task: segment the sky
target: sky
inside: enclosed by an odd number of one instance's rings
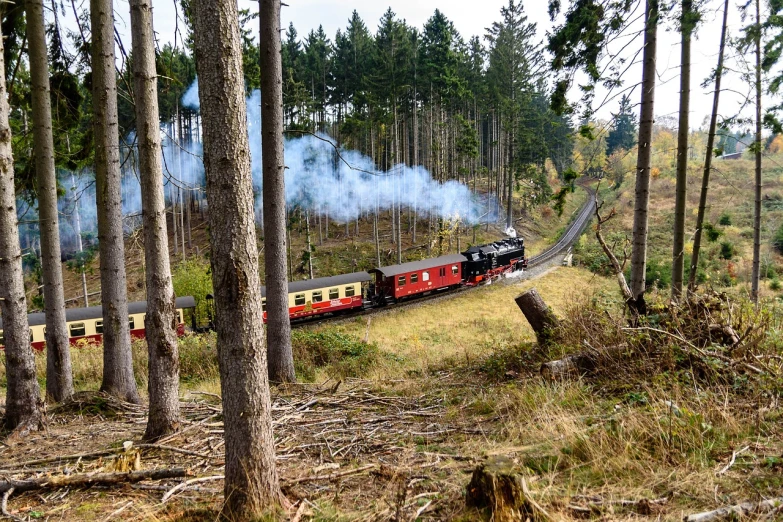
[[[452,22],[466,40],[474,35],[483,36],[493,21],[499,20],[501,7],[507,4],[508,0],[418,0],[370,1],[344,0],[283,0],[285,4],[282,9],[282,25],[284,29],[292,21],[301,39],[312,29],[322,25],[333,42],[337,28],[345,28],[353,10],[357,11],[372,32],[377,28],[379,19],[390,5],[399,18],[404,19],[411,25],[421,28],[436,9],[440,9]],[[712,86],[700,87],[716,65],[719,43],[723,1],[709,0],[707,7],[708,11],[698,28],[692,46],[692,89],[690,128],[702,128],[712,109]],[[657,63],[658,83],[656,90],[655,113],[658,119],[677,116],[679,104],[679,88],[680,36],[675,30],[660,28]],[[160,42],[174,42],[176,14],[173,0],[153,0],[154,24]],[[741,102],[749,88],[736,73],[724,79],[725,91],[722,95],[721,112],[724,116],[734,115],[739,109]],[[523,0],[529,21],[537,24],[539,38],[545,44],[547,31],[553,28],[548,16],[546,0]],[[130,48],[129,8],[127,0],[114,0],[118,30],[126,41],[126,48]],[[739,36],[742,25],[735,2],[730,3],[729,32],[731,36]],[[638,62],[628,71],[626,85],[634,84],[641,76],[641,67]],[[600,118],[608,118],[617,108],[619,97],[596,114]],[[239,0],[240,8],[257,9],[257,2]],[[640,37],[628,50],[631,55],[642,46]],[[638,103],[640,92],[636,87],[631,99]],[[576,101],[579,95],[575,88],[571,98]],[[605,94],[599,91],[597,99],[603,99]],[[179,31],[184,30],[180,22]],[[773,100],[765,100],[766,105]]]

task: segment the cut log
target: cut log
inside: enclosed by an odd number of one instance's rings
[[[558,322],[557,318],[538,293],[534,287],[516,297],[515,302],[524,315],[534,331],[537,339],[540,344],[546,344],[551,341],[558,326]]]
[[[743,517],[758,514],[778,512],[783,510],[783,497],[779,497],[759,502],[747,502],[732,506],[720,508],[712,511],[689,515],[683,518],[685,522],[707,522],[726,519],[733,520],[739,517]]]
[[[529,496],[524,478],[512,461],[506,457],[496,456],[478,466],[474,471],[466,493],[466,503],[468,507],[475,507],[480,509],[489,508],[494,522],[514,522],[528,519],[542,521],[549,520],[549,515]]]
[[[166,468],[154,470],[135,471],[126,473],[100,473],[78,474],[58,476],[46,476],[23,480],[8,480],[0,481],[0,494],[12,489],[17,493],[33,490],[48,489],[57,489],[65,487],[87,487],[95,485],[112,485],[124,483],[133,483],[145,480],[156,480],[185,477],[190,473],[185,468]]]

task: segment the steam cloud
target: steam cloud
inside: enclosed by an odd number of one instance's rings
[[[284,140],[286,199],[289,206],[299,206],[317,213],[324,213],[337,222],[352,221],[362,215],[397,208],[415,209],[420,215],[432,215],[469,224],[496,219],[497,203],[489,197],[475,194],[465,185],[452,180],[441,183],[433,178],[425,168],[397,165],[388,171],[379,171],[371,158],[357,151],[340,149],[338,154],[334,142],[326,135],[307,135]],[[78,232],[95,234],[97,230],[94,173],[87,169],[75,173],[61,170],[57,175],[66,193],[59,201],[61,241],[64,253],[77,251]],[[181,147],[173,138],[174,130],[170,125],[162,125],[164,188],[168,205],[176,198],[179,190],[202,190],[205,185],[201,143],[197,141]],[[132,134],[125,137],[122,153],[122,209],[126,231],[135,230],[141,223],[141,194],[138,171],[138,153],[134,146],[135,138]],[[257,220],[261,222],[262,208],[261,115],[261,95],[257,89],[247,99],[248,128]],[[22,245],[34,249],[37,235],[37,206],[20,200],[18,204]],[[197,78],[182,97],[183,106],[199,109],[198,84]]]

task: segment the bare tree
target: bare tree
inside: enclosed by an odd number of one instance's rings
[[[161,135],[159,113],[151,0],[130,0],[132,36],[134,91],[142,203],[147,303],[145,326],[149,357],[149,414],[144,439],[157,439],[176,430],[179,425],[179,363],[176,331],[178,320],[170,268],[161,159]]]
[[[53,400],[59,402],[73,394],[73,386],[69,340],[66,321],[57,202],[57,185],[54,155],[48,60],[42,0],[25,0],[25,6],[27,26],[28,52],[30,65],[34,155],[37,186],[42,271],[46,325],[45,333],[47,362],[46,394]]]
[[[753,146],[755,158],[754,209],[754,230],[751,299],[754,303],[758,303],[759,295],[760,271],[761,213],[762,209],[761,199],[762,195],[762,93],[761,70],[761,28],[759,0],[755,0],[756,20],[754,33],[755,55],[756,61],[755,66],[756,118],[755,141]]]
[[[708,193],[712,159],[714,152],[714,146],[716,133],[719,101],[721,86],[726,38],[729,0],[725,0],[722,28],[717,67],[715,73],[715,80],[712,110],[707,139],[706,152],[699,203],[690,269],[688,288],[689,293],[695,291],[696,285],[696,279],[700,250],[701,239],[706,211]]]
[[[96,199],[98,215],[98,231],[100,259],[101,299],[103,310],[103,341],[104,345],[102,390],[130,402],[140,402],[133,371],[127,301],[127,292],[121,198],[116,75],[115,69],[113,0],[90,0],[90,11],[92,35],[91,50],[96,186]]]
[[[5,413],[3,424],[6,429],[13,430],[22,435],[38,429],[41,419],[40,394],[35,371],[35,363],[29,339],[29,329],[17,221],[15,188],[8,100],[6,87],[3,39],[0,37],[0,312],[4,339],[7,388]]]
[[[691,38],[698,15],[693,11],[693,0],[683,0],[680,20],[681,42],[680,104],[679,110],[677,159],[676,173],[677,171],[673,243],[672,286],[672,300],[678,300],[682,293],[684,266],[684,246],[687,181],[688,148],[689,136],[690,78],[691,74]]]
[[[656,61],[657,31],[659,12],[658,0],[646,0],[643,63],[642,92],[636,174],[635,201],[631,261],[631,277],[630,286],[633,299],[628,302],[636,313],[644,314],[646,308],[644,300],[647,245],[648,233],[648,216],[653,124],[654,120],[654,97],[656,78]]]
[[[226,450],[224,515],[228,518],[243,520],[257,517],[268,507],[285,501],[280,489],[276,467],[271,420],[271,405],[261,309],[261,300],[245,100],[237,5],[235,0],[195,0],[193,4],[195,54],[203,125],[203,153],[209,208],[212,277],[214,286],[215,318],[225,429],[224,433]]]
[[[291,343],[291,332],[288,301],[286,252],[286,210],[284,172],[282,66],[280,32],[280,0],[259,0],[260,26],[260,52],[262,105],[261,110],[262,122],[263,203],[265,255],[268,364],[269,378],[275,382],[292,382],[296,380]],[[308,256],[312,256],[309,241],[309,211],[307,217]],[[310,275],[312,279],[312,261],[309,259]]]

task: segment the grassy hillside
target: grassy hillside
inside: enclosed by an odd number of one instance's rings
[[[734,160],[715,160],[709,193],[705,232],[702,237],[701,261],[697,275],[699,281],[705,286],[748,294],[752,262],[753,224],[753,161],[749,159]],[[648,284],[660,288],[668,288],[670,283],[673,216],[675,189],[674,173],[670,169],[658,170],[651,183],[649,221]],[[783,164],[777,156],[764,159],[763,181],[762,247],[761,254],[764,281],[762,294],[769,297],[779,295],[778,272],[783,276],[783,257],[773,248],[774,235],[783,222]],[[621,258],[625,238],[630,238],[633,222],[634,177],[630,173],[618,187],[608,180],[602,182],[600,194],[605,203],[605,213],[613,206],[619,215],[605,226],[604,235],[615,247],[616,252]],[[692,162],[689,170],[686,218],[686,271],[690,262],[701,183],[701,169],[698,162]],[[608,264],[593,234],[586,234],[579,243],[575,258],[578,263],[600,273],[608,273]]]

